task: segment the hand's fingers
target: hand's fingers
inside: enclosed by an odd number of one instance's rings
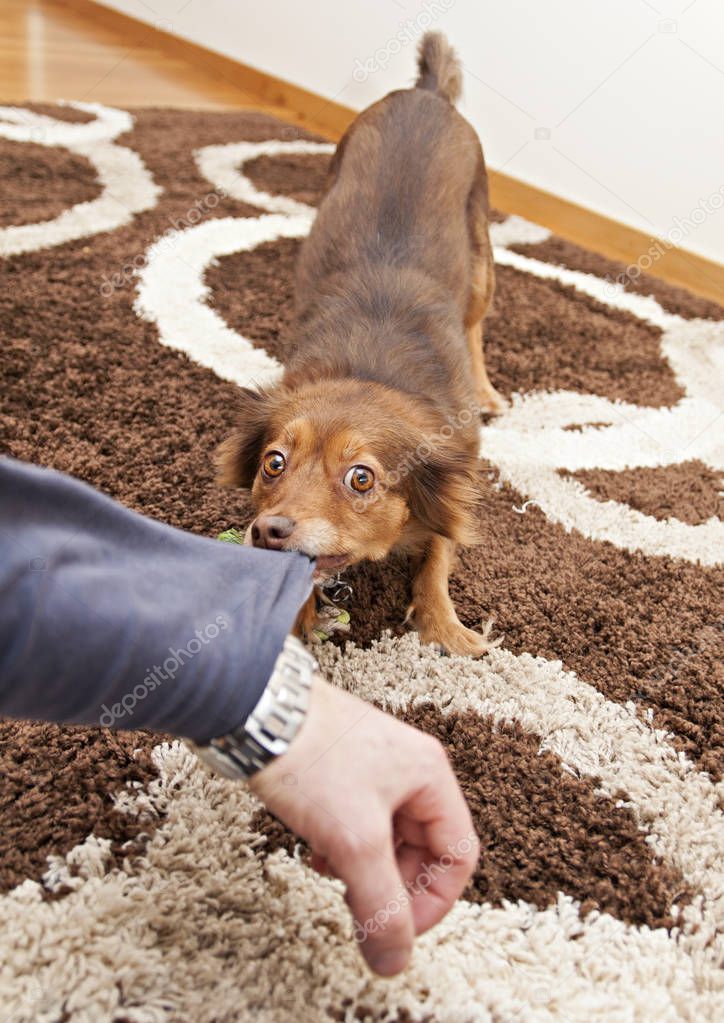
[[[426,844],[437,858],[447,854],[452,855],[455,859],[469,863],[471,872],[477,857],[477,841],[471,816],[466,802],[442,747],[438,747],[437,758],[429,772],[426,783],[420,786],[398,809],[398,814],[416,821],[424,827],[424,843],[414,842],[413,844]]]
[[[461,894],[467,879],[467,868],[456,865],[451,866],[446,855],[440,860],[433,857],[429,849],[422,850],[418,847],[402,846],[397,849],[399,867],[410,901],[416,935],[423,933],[438,922],[449,910]],[[462,869],[464,878],[461,883],[460,873]]]
[[[435,858],[429,849],[407,846],[402,846],[397,848],[398,864],[410,901],[416,935],[423,933],[439,921],[449,910],[461,894],[466,882],[467,869],[452,863],[445,853],[441,861]],[[464,880],[459,876],[462,869]]]
[[[414,819],[403,813],[399,813],[395,815],[393,829],[396,846],[402,843],[413,846],[425,847],[427,843],[427,838],[424,825]]]
[[[432,880],[432,884],[417,884],[411,892],[411,907],[416,933],[421,934],[442,919],[460,897],[469,881],[478,862],[479,844],[476,836],[472,832],[455,845],[456,852],[445,852],[438,858],[429,858],[420,872],[423,878]]]
[[[310,858],[310,865],[316,872],[323,876],[327,876],[331,874],[326,858],[318,853],[312,852]]]
[[[410,906],[398,869],[392,842],[390,823],[385,820],[386,832],[382,828],[376,837],[366,841],[348,833],[337,849],[328,851],[328,860],[333,870],[347,885],[347,901],[355,919],[355,934],[364,958],[374,971],[385,976],[391,976],[403,970],[410,958],[414,937],[414,928]],[[386,812],[381,808],[374,815],[378,817]]]
[[[398,811],[399,820],[410,818],[423,828],[425,837],[423,842],[419,842],[419,831],[407,825],[408,833],[414,834],[417,839],[408,850],[398,849],[403,875],[408,875],[419,862],[419,847],[425,845],[429,858],[424,867],[420,862],[420,869],[424,877],[423,885],[417,884],[411,892],[413,917],[417,934],[426,930],[443,917],[463,891],[477,864],[479,845],[467,805],[446,757],[441,751],[426,784],[420,787]]]
[[[404,843],[397,846],[396,851],[398,866],[404,884],[410,889],[415,888],[422,891],[428,884],[427,878],[423,876],[428,873],[429,864],[435,862],[435,858],[427,847],[420,846]]]

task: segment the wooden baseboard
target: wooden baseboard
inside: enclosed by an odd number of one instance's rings
[[[238,94],[238,105],[267,109],[290,122],[335,141],[340,137],[357,114],[352,109],[164,31],[90,0],[53,0],[57,5],[67,7],[103,23],[108,28],[130,38],[141,38],[159,51],[219,77]],[[517,214],[540,224],[566,239],[628,265],[634,263],[656,243],[653,237],[546,191],[491,169],[489,173],[491,203],[504,212]],[[647,271],[672,284],[680,286],[702,296],[724,304],[724,266],[679,248],[671,247]]]
[[[491,170],[489,174],[491,202],[495,207],[539,223],[565,239],[630,266],[650,251],[656,253],[656,259],[645,272],[724,305],[724,266],[700,256],[663,243],[656,250],[657,237],[642,232],[531,185]]]

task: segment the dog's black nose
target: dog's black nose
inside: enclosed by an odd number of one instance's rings
[[[284,549],[284,542],[291,534],[295,526],[295,522],[283,516],[271,515],[269,516],[260,516],[252,523],[251,532],[252,542],[255,547],[279,550]]]

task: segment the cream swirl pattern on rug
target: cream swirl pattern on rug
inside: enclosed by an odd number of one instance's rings
[[[131,129],[133,121],[130,113],[99,104],[76,102],[67,106],[96,116],[90,123],[77,124],[13,107],[0,107],[0,138],[52,147],[59,146],[86,158],[95,167],[103,192],[97,199],[75,205],[52,220],[41,223],[0,228],[0,256],[9,256],[57,245],[122,226],[134,215],[152,208],[156,204],[160,190],[137,153],[114,142],[117,136]]]

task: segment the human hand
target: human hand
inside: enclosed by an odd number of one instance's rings
[[[414,938],[438,922],[458,899],[477,862],[479,849],[470,814],[442,746],[435,740],[315,675],[307,718],[287,751],[252,777],[251,788],[273,813],[310,844],[313,867],[323,873],[331,873],[347,884],[346,898],[355,919],[355,934],[367,963],[375,972],[389,977],[403,970],[410,959]]]

